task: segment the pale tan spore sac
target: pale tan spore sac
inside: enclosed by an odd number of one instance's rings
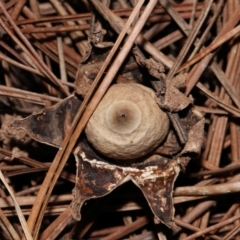
[[[155,149],[165,138],[169,130],[169,120],[166,113],[161,110],[155,101],[155,94],[153,90],[140,84],[132,83],[127,84],[116,84],[110,87],[110,88],[100,103],[87,124],[85,131],[87,138],[92,145],[101,153],[109,158],[126,160],[135,159],[143,156]]]

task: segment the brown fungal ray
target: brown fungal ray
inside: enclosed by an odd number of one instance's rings
[[[188,74],[180,74],[170,80],[169,79],[165,80],[165,88],[163,92],[159,92],[158,91],[156,100],[159,105],[162,109],[165,109],[170,112],[177,112],[181,111],[186,108],[193,103],[193,100],[180,91],[180,89],[185,87],[185,82],[187,75]]]
[[[127,166],[113,164],[104,157],[99,155],[86,140],[80,138],[79,150],[75,154],[77,165],[76,185],[73,191],[74,198],[71,205],[72,216],[79,221],[81,217],[80,213],[83,203],[89,199],[98,198],[106,195],[125,182],[131,180],[143,193],[155,217],[155,223],[161,222],[173,229],[176,227],[174,220],[174,210],[172,196],[174,183],[179,173],[180,169],[184,169],[189,161],[191,156],[195,156],[200,153],[204,130],[204,118],[195,114],[190,108],[181,116],[181,120],[187,132],[187,140],[186,144],[180,147],[174,134],[174,131],[170,131],[163,146],[177,145],[173,149],[173,155],[167,158],[157,155],[151,155],[150,157],[133,162]],[[122,160],[117,163],[122,163]]]
[[[173,219],[174,215],[174,209],[172,199],[172,193],[174,182],[179,172],[178,161],[164,158],[158,156],[157,161],[145,163],[139,167],[135,166],[123,167],[99,160],[96,154],[96,158],[91,150],[89,155],[80,147],[79,152],[75,154],[77,165],[76,185],[73,192],[74,198],[71,205],[72,216],[77,220],[81,220],[80,210],[85,201],[107,195],[119,186],[126,182],[131,180],[143,193],[155,217],[156,222],[161,222],[165,224],[170,228],[174,228],[175,226]]]
[[[159,154],[159,155],[171,157],[172,156],[176,156],[182,149],[182,148],[178,140],[176,135],[173,130],[170,130],[168,134],[166,139],[165,140],[154,152],[155,154]]]
[[[203,118],[201,119],[191,126],[188,132],[188,140],[185,145],[182,151],[179,155],[182,156],[186,156],[191,154],[191,156],[196,155],[200,153],[204,135],[204,129],[205,119]]]
[[[30,115],[30,116],[24,119],[16,120],[9,126],[17,128],[24,129],[29,135],[31,137],[37,141],[56,147],[60,147],[65,135],[70,127],[76,113],[80,106],[81,102],[76,96],[72,95],[49,108],[45,108],[38,113]]]
[[[170,112],[177,112],[182,110],[192,103],[192,100],[179,90],[185,87],[186,77],[187,79],[187,73],[181,73],[176,76],[172,79],[166,79],[164,66],[160,63],[151,58],[149,59],[145,59],[138,48],[134,48],[133,50],[136,60],[138,64],[148,69],[149,74],[159,80],[152,84],[157,84],[159,88],[157,91],[157,98],[156,100],[161,108],[169,111]]]
[[[145,167],[143,169],[142,178],[144,179],[133,177],[132,181],[134,182],[138,180],[135,184],[140,188],[149,204],[150,207],[155,217],[155,223],[162,222],[171,228],[175,228],[174,219],[174,209],[172,199],[172,195],[174,183],[177,177],[180,170],[176,160],[171,159],[160,158],[159,156],[159,161],[155,164],[151,166]]]
[[[89,90],[95,78],[103,64],[106,58],[109,53],[109,50],[96,48],[95,44],[94,46],[89,45],[91,49],[84,58],[84,60],[79,64],[78,69],[76,74],[75,85],[75,90],[78,95],[85,97]],[[117,74],[115,79],[117,83],[132,83],[130,82],[139,83],[143,83],[143,77],[141,72],[134,58],[130,56],[126,60],[124,65],[119,69],[119,73]]]

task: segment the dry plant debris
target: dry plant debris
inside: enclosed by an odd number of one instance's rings
[[[113,0],[67,1],[8,0],[0,2],[0,20],[1,30],[0,51],[1,67],[0,100],[1,107],[0,150],[0,176],[1,180],[0,199],[0,239],[7,239],[146,239],[240,239],[239,224],[240,218],[239,201],[240,137],[239,66],[240,62],[239,30],[240,6],[237,0],[198,1],[194,0],[175,1],[171,0]]]

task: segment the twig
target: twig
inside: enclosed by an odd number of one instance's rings
[[[48,101],[59,102],[61,99],[54,97],[46,95],[35,93],[23,90],[18,89],[16,88],[12,88],[0,85],[0,94],[4,96],[12,97],[25,100],[31,102],[37,103],[38,104],[45,105],[46,101]]]
[[[14,39],[16,43],[24,49],[24,51],[28,53],[29,57],[32,54],[34,58],[32,59],[37,59],[34,61],[54,83],[60,87],[60,88],[67,96],[70,95],[65,89],[63,85],[61,83],[56,77],[48,68],[45,64],[40,58],[29,42],[27,40],[23,34],[21,32],[12,19],[3,6],[1,2],[0,3],[0,8],[3,12],[6,17],[11,24],[13,28],[17,33],[22,40],[26,45],[29,48],[30,52],[24,46],[16,37],[11,34],[5,23],[0,18],[0,23],[6,32]]]
[[[200,61],[191,71],[189,74],[188,80],[186,85],[186,89],[185,93],[188,95],[192,89],[196,84],[199,79],[199,78],[205,69],[208,64],[211,60],[213,56],[213,54],[208,54],[205,58]],[[225,24],[223,28],[218,36],[219,37],[223,36],[226,33],[230,30],[233,29],[239,20],[240,11],[240,7],[238,7],[233,14],[226,24]],[[218,38],[215,38],[215,42],[217,39]]]
[[[238,182],[227,182],[229,183],[224,183],[208,186],[201,186],[177,187],[174,192],[174,196],[206,196],[223,194],[227,194],[231,193],[238,192],[240,191],[240,183]]]
[[[60,70],[61,79],[63,82],[67,82],[67,77],[65,65],[64,55],[63,48],[62,39],[61,37],[57,37],[57,43],[59,56]]]
[[[183,70],[188,67],[189,67],[203,58],[208,54],[215,50],[217,48],[240,32],[240,26],[237,27],[231,30],[227,33],[221,37],[220,37],[216,40],[210,45],[198,54],[192,59],[182,65],[178,70],[178,72],[182,71]]]
[[[220,223],[214,225],[203,230],[199,231],[198,232],[191,235],[185,238],[185,240],[191,240],[203,235],[216,229],[218,229],[228,224],[232,223],[236,220],[240,218],[240,215],[239,215],[232,217],[227,220]]]
[[[8,234],[8,236],[11,238],[8,240],[19,240],[21,239],[13,227],[11,223],[7,218],[1,208],[0,209],[0,223],[1,221],[0,225],[4,225],[4,228]]]
[[[0,178],[2,181],[4,185],[8,191],[11,197],[14,204],[15,208],[17,212],[18,217],[22,226],[23,231],[27,240],[31,240],[33,239],[31,233],[29,231],[26,221],[22,212],[15,197],[13,192],[12,191],[10,187],[6,181],[4,176],[1,170],[0,171]]]
[[[192,225],[181,220],[175,218],[174,220],[178,226],[179,225],[181,227],[183,227],[187,229],[191,230],[195,232],[197,232],[201,230],[200,228],[195,227]],[[211,239],[221,240],[221,238],[217,236],[210,233],[209,236]]]
[[[211,6],[212,2],[212,0],[208,1],[205,1],[205,4],[203,8],[200,16],[195,24],[193,29],[189,35],[187,40],[186,41],[179,54],[174,64],[170,70],[167,75],[167,79],[172,79],[175,73],[182,62],[195,38],[205,19],[206,18]]]
[[[147,217],[141,217],[132,223],[124,227],[123,227],[111,234],[106,237],[101,238],[101,240],[115,240],[121,238],[138,229],[144,226],[149,223],[149,221]]]
[[[199,83],[198,82],[196,86],[199,88],[199,89],[203,91],[203,93],[207,95],[209,97],[221,107],[230,113],[236,116],[236,117],[240,117],[240,113],[238,109],[224,102],[216,96],[209,91],[203,84]]]
[[[56,239],[56,238],[72,219],[71,211],[68,207],[64,212],[57,217],[53,223],[54,224],[50,224],[48,228],[46,228],[40,236],[39,240],[45,240]]]

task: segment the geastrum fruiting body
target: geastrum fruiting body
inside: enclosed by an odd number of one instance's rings
[[[165,81],[161,65],[152,59],[143,60],[135,51],[136,63],[132,58],[126,63],[126,67],[122,68],[116,79],[117,84],[112,85],[94,112],[85,129],[86,136],[81,136],[74,152],[77,164],[76,185],[73,192],[74,198],[71,205],[72,214],[75,219],[80,220],[80,210],[85,201],[89,199],[98,198],[108,194],[120,185],[130,180],[141,189],[155,217],[155,222],[161,222],[174,229],[174,210],[172,196],[174,183],[180,170],[186,166],[192,155],[200,153],[203,135],[204,119],[192,110],[192,100],[186,96],[178,89],[184,86],[184,75],[178,75],[173,79]],[[65,99],[53,106],[45,109],[22,120],[14,121],[13,127],[25,129],[31,137],[36,140],[59,148],[68,130],[81,103],[80,99],[77,95],[84,97],[89,89],[96,74],[96,63],[99,69],[103,61],[102,54],[97,56],[91,55],[89,59],[94,59],[94,63],[81,63],[78,70],[76,81],[76,94]],[[143,86],[141,73],[136,62],[143,67],[156,79],[153,85],[160,88],[157,94],[149,87]],[[78,86],[86,86],[84,88]]]
[[[110,88],[100,103],[90,119],[86,127],[85,132],[88,140],[98,151],[109,158],[124,160],[135,159],[143,156],[155,149],[165,138],[169,130],[169,120],[166,113],[160,109],[155,100],[155,94],[153,90],[142,85],[134,83],[128,84],[116,84],[111,87]]]

